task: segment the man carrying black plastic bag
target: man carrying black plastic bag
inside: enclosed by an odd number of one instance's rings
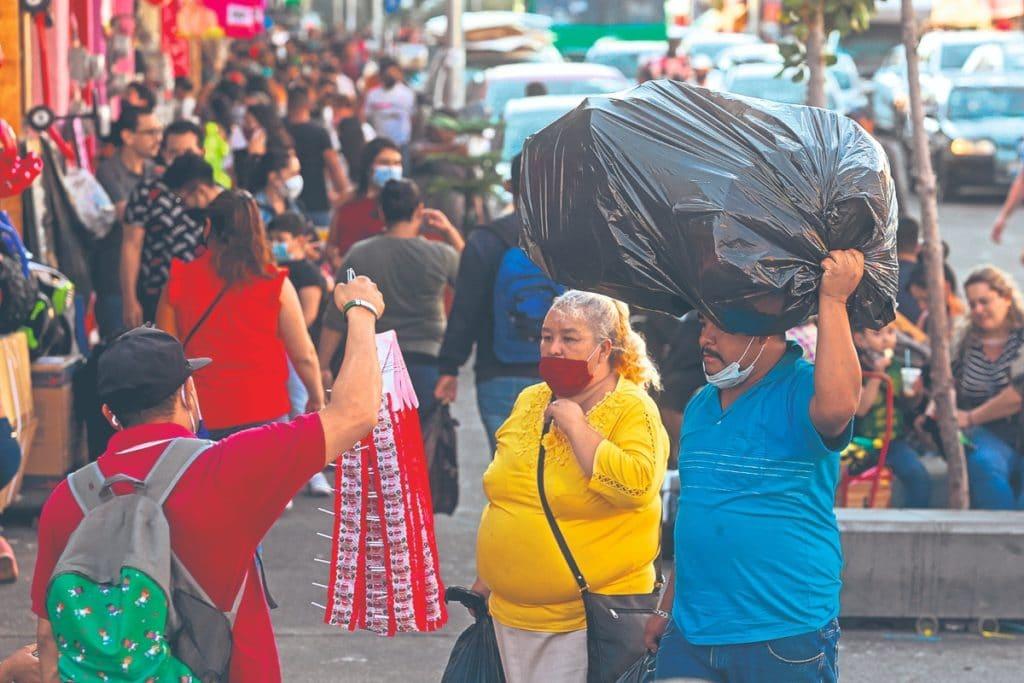
[[[680,498],[675,533],[676,576],[661,600],[664,616],[651,616],[645,631],[646,645],[658,653],[656,679],[686,678],[737,683],[833,683],[838,680],[839,601],[842,558],[833,504],[839,475],[839,452],[850,442],[852,421],[860,395],[861,373],[846,307],[863,274],[863,258],[859,251],[833,251],[821,265],[824,272],[819,290],[819,330],[816,367],[803,360],[801,348],[780,334],[764,336],[731,335],[704,318],[700,344],[708,383],[686,407],[679,451]]]

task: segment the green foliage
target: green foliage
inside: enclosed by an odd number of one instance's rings
[[[780,42],[779,47],[784,60],[782,71],[794,69],[794,80],[798,81],[804,78],[808,69],[805,43],[808,37],[809,29],[808,22],[813,8],[821,7],[824,13],[824,25],[826,37],[836,30],[841,36],[866,30],[875,11],[875,0],[782,0],[782,23],[792,27],[792,39]],[[826,53],[825,60],[827,67],[836,63],[836,55]]]
[[[432,127],[442,130],[450,131],[459,134],[480,134],[489,129],[495,128],[495,123],[490,120],[482,118],[476,119],[460,119],[446,115],[438,114],[430,118],[429,123]]]
[[[435,175],[426,183],[425,191],[430,194],[456,193],[465,196],[468,211],[474,197],[485,197],[493,193],[502,185],[503,177],[496,169],[501,160],[501,154],[496,151],[478,155],[465,155],[449,153],[436,153],[428,155],[428,161],[441,163],[471,171],[456,177]],[[446,130],[455,131],[461,134],[479,134],[496,127],[493,122],[482,119],[464,121],[441,115],[437,115],[430,120],[430,125]]]
[[[427,184],[427,190],[430,194],[449,192],[464,194],[468,199],[472,196],[484,196],[492,192],[503,183],[503,178],[495,169],[502,156],[498,153],[490,153],[474,156],[466,156],[447,153],[429,154],[428,159],[433,162],[440,162],[472,170],[467,178],[440,176],[433,177]]]

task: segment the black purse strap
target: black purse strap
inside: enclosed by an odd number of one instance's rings
[[[540,441],[537,469],[537,481],[540,500],[547,521],[558,546],[578,586],[581,593],[589,592],[589,586],[579,566],[576,562],[559,527],[547,500],[544,485],[544,466],[546,458],[546,450],[543,444],[543,439],[550,430],[551,420],[547,419],[544,423]],[[659,534],[658,551],[653,563],[656,571],[655,592],[659,592],[665,583],[662,569],[660,533]]]
[[[545,516],[558,546],[572,573],[581,593],[589,592],[589,586],[572,554],[552,512],[546,497],[544,485],[544,466],[546,458],[546,450],[543,444],[543,439],[549,431],[552,421],[549,419],[544,422],[539,449],[537,472],[537,480],[540,499]]]
[[[190,341],[205,322],[226,293],[230,287],[230,283],[226,283],[202,315],[195,325],[182,342],[182,346],[186,347]]]

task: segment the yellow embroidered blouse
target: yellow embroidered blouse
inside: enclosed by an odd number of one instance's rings
[[[611,594],[633,594],[653,591],[655,576],[652,562],[659,549],[661,507],[659,494],[669,455],[669,442],[655,403],[640,386],[620,377],[615,389],[587,414],[587,422],[604,437],[596,452],[592,477],[586,478],[565,436],[553,428],[546,438],[545,485],[548,501],[571,550],[593,592]],[[543,414],[552,394],[544,383],[526,388],[520,395],[509,418],[498,431],[496,456],[484,475],[483,486],[489,502],[484,509],[477,539],[477,565],[480,578],[491,588],[490,608],[495,620],[504,625],[525,630],[559,633],[585,628],[586,622],[579,590],[547,524],[539,498],[536,475]]]

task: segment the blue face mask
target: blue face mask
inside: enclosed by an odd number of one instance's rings
[[[373,169],[373,183],[379,188],[383,188],[389,180],[401,180],[403,176],[403,170],[401,166],[375,166]]]
[[[766,343],[762,345],[758,353],[748,367],[741,369],[741,363],[751,349],[754,339],[752,338],[739,360],[732,362],[717,373],[709,374],[704,370],[707,382],[721,390],[733,388],[742,384],[749,378],[753,371],[764,350]]]
[[[272,245],[272,254],[275,261],[279,263],[291,260],[287,245],[282,242],[274,242]]]

